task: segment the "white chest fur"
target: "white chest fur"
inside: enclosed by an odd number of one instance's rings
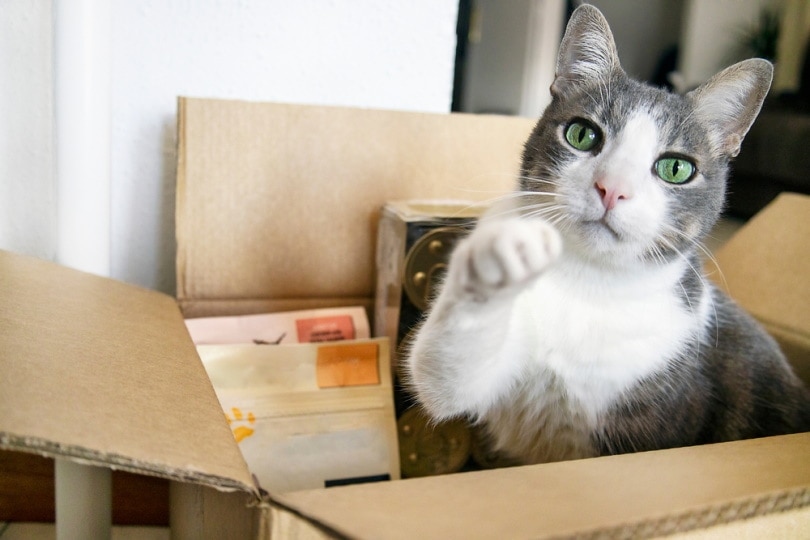
[[[554,376],[561,384],[554,385],[566,394],[566,399],[592,426],[619,395],[641,379],[662,369],[669,360],[677,356],[687,342],[697,339],[704,320],[708,294],[700,304],[690,309],[677,294],[679,279],[684,270],[684,263],[676,263],[627,276],[593,271],[579,265],[562,261],[518,297],[513,314],[514,338],[525,346],[524,369],[527,374]]]
[[[496,445],[525,462],[542,462],[594,456],[589,434],[598,426],[599,418],[623,392],[642,379],[662,369],[683,350],[686,343],[700,338],[710,300],[707,291],[697,306],[685,306],[676,291],[686,263],[677,263],[633,274],[632,278],[601,271],[597,272],[564,260],[549,269],[532,287],[526,289],[515,302],[507,342],[512,345],[502,358],[521,363],[517,371],[523,375],[511,393],[483,415]]]

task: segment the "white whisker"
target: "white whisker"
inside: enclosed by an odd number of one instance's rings
[[[714,314],[715,328],[715,339],[716,345],[719,341],[719,322],[716,305],[711,291],[712,290],[705,280],[704,274],[695,267],[686,255],[685,255],[673,245],[670,241],[661,236],[660,241],[673,251],[686,263],[693,273],[698,279],[703,289],[707,294]],[[689,240],[687,237],[672,227],[667,225],[667,228]],[[693,239],[692,243],[696,243]]]

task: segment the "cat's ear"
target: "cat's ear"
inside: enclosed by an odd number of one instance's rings
[[[713,77],[707,82],[686,95],[695,103],[695,114],[708,128],[714,153],[733,157],[738,155],[742,141],[756,118],[769,91],[773,74],[773,65],[764,59],[749,59],[728,67]]]
[[[585,82],[596,80],[605,80],[615,69],[621,69],[613,36],[606,20],[598,9],[585,3],[574,11],[567,26],[559,51],[556,69],[556,77],[551,87],[552,96],[564,94],[569,90]]]

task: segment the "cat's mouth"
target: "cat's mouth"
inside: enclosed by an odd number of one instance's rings
[[[607,218],[607,214],[596,220],[587,220],[583,222],[587,230],[591,234],[604,234],[606,233],[615,240],[619,241],[623,240],[622,234],[612,226]]]

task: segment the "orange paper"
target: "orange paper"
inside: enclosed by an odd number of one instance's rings
[[[355,331],[352,316],[348,315],[340,315],[336,316],[328,316],[300,319],[296,320],[296,325],[299,343],[334,341],[355,339]]]
[[[318,351],[316,373],[319,388],[373,385],[380,383],[380,378],[378,364],[378,347],[376,343],[352,343],[321,346]]]

